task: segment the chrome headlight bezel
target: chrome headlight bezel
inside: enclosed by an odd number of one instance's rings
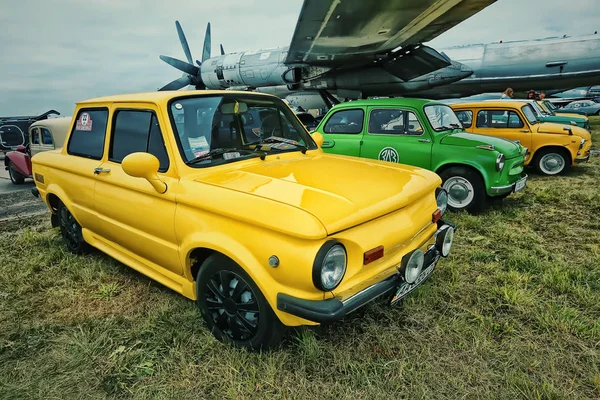
[[[452,226],[448,226],[440,232],[436,238],[436,247],[440,253],[441,256],[445,258],[448,256],[452,247],[455,230]]]
[[[422,271],[423,265],[424,267],[425,256],[424,252],[420,249],[415,249],[403,257],[399,271],[402,275],[405,281],[410,284],[414,283]]]
[[[583,149],[584,146],[586,142],[586,139],[584,138],[582,138],[580,142],[579,150],[580,148],[580,150]]]
[[[503,153],[499,153],[496,159],[496,170],[499,172],[503,170],[505,163],[505,157]]]
[[[437,208],[441,210],[442,216],[444,215],[447,209],[448,203],[448,193],[444,188],[440,187],[438,187],[435,192]]]
[[[318,289],[327,292],[334,290],[342,281],[345,275],[347,269],[348,259],[347,252],[343,244],[336,240],[328,240],[318,251],[313,264],[312,277],[313,285]],[[326,285],[323,281],[323,274],[327,265],[327,261],[337,256],[333,254],[340,249],[343,253],[343,266],[335,268],[341,268],[341,271],[339,271],[333,285]]]

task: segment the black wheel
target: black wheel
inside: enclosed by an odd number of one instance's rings
[[[266,350],[278,344],[282,339],[285,329],[256,285],[245,271],[232,260],[220,254],[213,254],[207,258],[200,268],[197,275],[197,303],[202,315],[213,334],[218,340],[243,348],[254,350]]]
[[[59,225],[61,234],[66,243],[67,248],[74,254],[83,254],[88,250],[88,246],[83,237],[81,227],[74,217],[63,203],[61,201],[58,207]]]
[[[447,190],[448,194],[448,208],[453,211],[460,211],[464,210],[473,213],[480,212],[484,207],[487,196],[483,180],[481,176],[478,172],[467,167],[452,167],[443,171],[440,175],[443,182],[443,188]]]
[[[24,182],[25,177],[18,172],[14,170],[13,164],[9,162],[8,166],[9,170],[9,175],[11,180],[13,184],[23,184]]]
[[[536,153],[534,163],[536,169],[539,173],[550,176],[557,175],[564,171],[570,162],[568,157],[563,150],[550,148],[551,149],[541,149]]]

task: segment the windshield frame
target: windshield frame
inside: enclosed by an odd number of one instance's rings
[[[462,131],[466,131],[462,123],[456,114],[454,109],[448,105],[443,103],[435,103],[431,102],[433,103],[428,103],[424,105],[422,109],[426,119],[429,126],[434,132],[439,133],[448,132],[452,132],[457,129],[459,129]],[[441,127],[437,129],[435,128],[429,118],[429,116],[426,111],[426,107],[446,107],[451,110],[455,117],[459,127],[454,128],[450,127],[450,129],[440,129]]]
[[[525,118],[525,120],[527,120],[530,125],[534,125],[540,122],[539,121],[537,118],[537,114],[533,110],[532,113],[535,117],[535,121],[531,121],[528,117],[526,112],[523,110],[527,107],[534,109],[528,102],[521,107],[521,111]]]
[[[186,155],[172,109],[173,103],[178,101],[182,102],[200,98],[208,98],[215,97],[220,98],[219,102],[219,106],[227,99],[234,99],[239,101],[250,100],[267,100],[273,103],[269,107],[275,107],[287,117],[293,128],[299,132],[298,135],[304,140],[307,151],[313,150],[317,150],[318,146],[309,132],[304,125],[286,103],[276,96],[271,96],[259,95],[251,93],[216,93],[206,94],[198,93],[200,94],[189,96],[179,96],[169,99],[166,105],[166,112],[168,116],[172,132],[176,142],[180,157],[184,164],[192,168],[202,168],[213,167],[239,161],[247,160],[253,158],[261,157],[266,152],[257,150],[255,154],[240,154],[240,156],[228,159],[222,158],[214,159],[208,158],[206,163],[193,162]],[[299,145],[300,146],[288,149],[281,149],[271,148],[267,155],[272,155],[298,151],[302,151],[305,146]],[[209,144],[209,151],[215,149]],[[270,146],[266,142],[265,147]]]

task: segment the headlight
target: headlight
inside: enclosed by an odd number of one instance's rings
[[[330,291],[336,288],[340,283],[346,271],[347,261],[347,255],[344,246],[340,243],[334,240],[330,240],[324,244],[318,252],[314,262],[312,275],[314,287],[324,291]]]
[[[584,139],[583,137],[580,142],[580,146],[579,149],[582,149],[583,148],[586,141],[585,137]]]
[[[400,271],[404,274],[404,278],[406,282],[410,284],[414,283],[417,278],[420,274],[424,263],[424,255],[423,250],[417,249],[412,252],[404,256],[402,260],[401,267]]]
[[[449,226],[439,233],[436,239],[436,246],[438,250],[443,257],[448,257],[449,253],[452,246],[454,234],[454,227]]]
[[[436,190],[436,199],[437,207],[441,210],[442,216],[446,212],[448,200],[448,194],[446,190],[438,187]]]
[[[504,154],[501,153],[497,156],[496,161],[496,170],[498,171],[502,171],[503,168],[505,163],[505,159]]]

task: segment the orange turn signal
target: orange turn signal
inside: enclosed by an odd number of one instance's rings
[[[378,259],[383,257],[384,253],[384,247],[381,245],[368,251],[364,253],[364,257],[363,262],[364,265],[368,264]]]
[[[442,215],[442,211],[439,209],[437,209],[432,215],[432,222],[435,223],[439,221],[441,219]]]

